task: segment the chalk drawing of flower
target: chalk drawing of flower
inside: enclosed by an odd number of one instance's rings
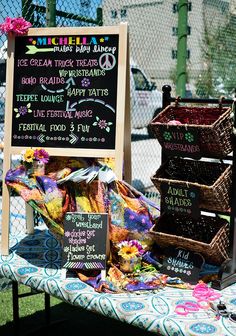
[[[187,132],[185,135],[185,139],[189,142],[193,142],[194,141],[194,137],[191,133]]]
[[[83,78],[81,81],[82,88],[83,87],[88,87],[90,84],[90,80],[87,78]]]
[[[170,132],[165,131],[163,135],[165,140],[170,141],[172,138],[172,136]]]
[[[66,231],[65,234],[66,237],[70,237],[70,231]]]
[[[32,111],[30,107],[31,107],[31,103],[29,103],[25,106],[21,106],[18,108],[14,108],[14,110],[17,114],[16,113],[16,118],[20,118],[18,117],[23,116],[27,114],[28,113],[32,113]]]
[[[113,123],[112,122],[108,122],[105,120],[104,119],[100,120],[100,118],[96,116],[96,120],[98,120],[93,123],[93,126],[97,126],[101,129],[105,129],[108,132],[110,132],[110,127]]]
[[[107,127],[107,123],[106,120],[101,120],[98,122],[98,126],[102,129],[106,128]]]

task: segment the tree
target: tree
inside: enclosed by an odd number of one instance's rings
[[[201,97],[207,97],[223,95],[230,98],[236,87],[236,64],[235,60],[236,52],[236,20],[234,16],[225,17],[225,18],[218,26],[210,23],[206,13],[203,13],[203,22],[204,30],[201,50],[202,52],[202,57],[204,64],[204,68],[200,73],[196,82],[196,94]]]

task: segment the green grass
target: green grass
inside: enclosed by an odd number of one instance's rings
[[[25,336],[29,334],[36,336],[54,335],[58,336],[87,335],[85,336],[101,334],[104,336],[117,336],[123,335],[136,336],[153,335],[152,333],[146,332],[143,330],[115,320],[110,318],[105,317],[65,303],[58,299],[51,297],[51,326],[47,327],[43,330],[32,330],[45,325],[44,304],[44,293],[31,296],[25,297],[19,299],[20,325],[20,335]],[[14,330],[12,308],[12,293],[11,289],[7,289],[0,292],[0,336],[14,336]],[[19,293],[30,292],[30,288],[20,284],[19,289]]]
[[[23,317],[34,314],[39,312],[43,312],[44,308],[44,295],[40,293],[40,294],[35,295],[22,298],[19,299],[20,315]],[[12,301],[12,292],[11,287],[10,289],[4,290],[0,292],[0,327],[12,322],[13,318]],[[30,288],[21,284],[19,287],[19,294],[30,292]],[[61,303],[61,300],[51,297],[50,301],[52,307],[57,305]]]

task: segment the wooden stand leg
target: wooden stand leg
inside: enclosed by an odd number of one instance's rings
[[[2,192],[2,235],[1,250],[1,254],[4,255],[9,255],[9,239],[10,219],[10,193],[8,188],[5,183],[3,183]]]
[[[33,210],[31,206],[26,203],[25,205],[26,207],[26,233],[29,234],[33,234],[34,232],[34,221]]]
[[[106,279],[106,271],[105,270],[101,270],[101,280],[105,281]]]

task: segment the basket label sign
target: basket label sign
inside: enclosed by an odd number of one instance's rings
[[[182,281],[187,282],[191,284],[196,284],[199,280],[199,274],[201,270],[202,266],[205,261],[204,258],[201,254],[190,251],[185,249],[169,247],[169,248],[165,249],[165,256],[163,262],[162,269],[161,267],[161,272],[168,275],[172,277],[179,277]]]
[[[170,156],[185,156],[197,159],[199,159],[201,156],[199,144],[199,138],[197,129],[190,128],[186,127],[178,127],[171,125],[170,126],[160,125],[161,132],[162,138],[162,148],[165,153]]]
[[[104,270],[106,267],[106,254],[107,242],[108,214],[102,213],[86,213],[68,212],[65,217],[64,224],[63,250],[62,257],[62,267],[70,269],[93,269]]]
[[[162,212],[171,213],[178,213],[179,215],[183,215],[191,217],[196,219],[200,217],[199,198],[199,189],[196,187],[191,185],[187,186],[187,184],[184,186],[179,186],[181,185],[165,182],[161,182],[161,204]]]

